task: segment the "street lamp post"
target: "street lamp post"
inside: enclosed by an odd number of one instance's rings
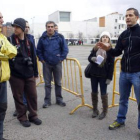
[[[86,41],[88,44],[88,21],[86,21]]]
[[[32,33],[34,37],[34,21],[35,17],[33,17],[31,18],[32,22]]]

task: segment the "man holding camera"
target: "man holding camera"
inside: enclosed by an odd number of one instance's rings
[[[39,77],[38,76],[37,64],[33,44],[26,36],[24,32],[25,30],[26,25],[26,21],[22,18],[18,18],[16,19],[15,19],[13,24],[12,25],[14,28],[14,34],[10,37],[8,38],[11,43],[15,46],[17,47],[18,54],[17,55],[14,59],[10,60],[10,64],[11,74],[10,83],[14,99],[17,112],[18,116],[17,117],[20,122],[24,127],[28,127],[32,124],[29,123],[32,122],[37,125],[39,125],[43,122],[37,118],[37,98],[36,85],[35,78]],[[25,96],[27,100],[27,109],[23,102],[23,93],[25,93]],[[26,112],[28,107],[29,114],[27,118]]]

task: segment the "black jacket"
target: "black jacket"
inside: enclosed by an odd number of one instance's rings
[[[37,77],[38,75],[38,71],[37,66],[36,55],[35,57],[34,47],[31,41],[25,36],[25,39],[24,40],[20,40],[18,39],[20,45],[18,47],[17,43],[16,39],[17,37],[13,34],[12,36],[7,39],[15,46],[19,48],[17,49],[18,51],[17,55],[14,59],[10,60],[9,61],[11,71],[11,75],[19,78],[25,78],[23,79],[34,77],[32,76]],[[31,59],[31,61],[26,59],[30,57]],[[28,39],[29,46],[27,46],[27,41]]]
[[[99,67],[99,65],[95,63],[91,60],[92,57],[96,57],[96,51],[92,50],[91,53],[88,58],[89,62],[92,63],[92,68],[91,66],[90,74],[91,76],[100,77],[112,80],[114,68],[114,59],[107,51],[107,58],[105,63],[103,67]]]
[[[109,50],[109,53],[113,56],[118,56],[122,54],[123,52],[123,56],[121,62],[121,68],[123,72],[130,72],[128,73],[139,72],[140,70],[140,27],[137,23],[135,26],[129,28],[122,33],[119,38],[116,46],[115,49],[113,49]]]

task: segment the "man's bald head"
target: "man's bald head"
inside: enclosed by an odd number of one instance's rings
[[[1,29],[4,22],[2,13],[0,11],[0,27]]]

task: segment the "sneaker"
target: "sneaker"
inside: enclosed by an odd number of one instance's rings
[[[29,118],[29,121],[37,125],[43,124],[41,123],[43,122],[39,119],[38,118],[31,120]]]
[[[47,107],[51,106],[51,103],[46,103],[48,104],[44,103],[42,107],[45,108],[49,108]]]
[[[21,121],[19,122],[23,125],[22,126],[26,127],[30,127],[31,125],[31,123],[27,120],[25,121]]]
[[[57,101],[56,104],[62,106],[62,107],[66,106],[66,103],[62,101]]]
[[[125,123],[119,123],[116,121],[115,121],[109,126],[109,130],[114,130],[120,127],[125,126]]]
[[[15,110],[13,114],[14,117],[18,116],[17,115],[17,111]]]

